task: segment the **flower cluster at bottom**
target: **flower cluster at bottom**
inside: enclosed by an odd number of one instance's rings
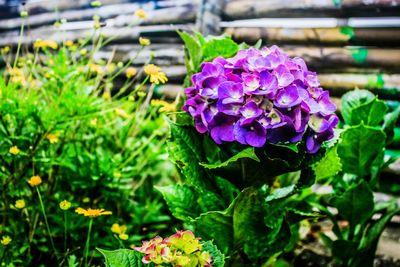
[[[211,267],[212,258],[208,252],[202,250],[202,245],[191,231],[179,231],[169,237],[164,239],[159,236],[157,236],[149,241],[143,241],[142,247],[135,247],[136,250],[147,255],[142,258],[143,263],[154,263],[158,266],[170,266],[193,267]]]

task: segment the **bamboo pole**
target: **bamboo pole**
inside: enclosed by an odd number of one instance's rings
[[[335,17],[358,16],[375,16],[377,10],[383,15],[395,16],[399,14],[400,5],[400,1],[374,0],[370,1],[358,0],[345,0],[341,1],[321,0],[270,0],[266,1],[262,0],[231,0],[226,3],[224,10],[223,18],[227,20],[243,19],[248,18],[279,17]]]
[[[400,29],[396,28],[381,28],[377,29],[371,28],[353,28],[347,27],[325,28],[306,28],[302,29],[296,28],[287,28],[241,27],[231,27],[225,29],[225,33],[229,34],[237,41],[249,43],[254,43],[261,39],[265,43],[302,44],[349,45],[381,45],[388,46],[400,44]]]
[[[224,0],[201,0],[198,11],[196,21],[196,27],[199,31],[205,35],[219,35],[221,31],[220,25],[222,9],[223,4]]]

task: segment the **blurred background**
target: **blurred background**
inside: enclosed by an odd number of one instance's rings
[[[0,0],[0,47],[17,45],[19,38],[19,29],[23,20],[19,15],[21,11],[26,11],[30,14],[26,19],[24,44],[29,44],[40,38],[47,38],[58,42],[68,40],[74,41],[92,34],[93,16],[100,16],[103,36],[113,37],[113,41],[96,54],[96,59],[108,59],[113,53],[115,61],[128,61],[140,47],[137,43],[139,36],[150,38],[153,44],[154,63],[161,66],[171,81],[165,88],[160,87],[159,91],[172,97],[179,89],[185,74],[183,46],[176,32],[179,29],[189,31],[198,30],[206,34],[229,34],[237,41],[255,44],[259,39],[266,45],[278,44],[291,56],[300,56],[304,58],[312,70],[318,72],[323,87],[331,91],[331,95],[338,97],[347,91],[356,88],[372,90],[391,105],[396,105],[400,97],[400,0],[394,0],[211,0],[161,0],[157,1],[135,0],[103,0],[101,6],[93,7],[90,0],[27,0]],[[147,11],[147,20],[140,21],[132,15],[139,7]],[[136,61],[138,65],[143,64],[149,56],[149,50],[143,53]],[[127,27],[139,23],[138,27]],[[53,26],[58,21],[58,27]]]

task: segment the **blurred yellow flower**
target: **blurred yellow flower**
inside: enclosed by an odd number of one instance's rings
[[[150,39],[141,37],[139,37],[139,44],[143,46],[147,46],[151,44],[151,43]]]
[[[19,209],[23,209],[24,208],[26,204],[24,200],[23,199],[19,199],[18,201],[17,199],[14,206]]]
[[[145,10],[141,9],[139,9],[135,11],[135,16],[141,19],[146,19],[147,17],[147,12],[146,14]]]
[[[126,240],[130,237],[126,234],[124,233],[122,234],[120,234],[118,235],[121,240]]]
[[[133,67],[130,67],[126,69],[126,76],[127,78],[131,78],[135,76],[137,73],[137,69]]]
[[[26,11],[21,11],[20,14],[21,17],[24,18],[28,16],[30,14]]]
[[[89,4],[93,7],[100,7],[102,5],[101,1],[93,1]]]
[[[126,234],[127,227],[124,225],[120,225],[116,223],[112,225],[111,230],[113,233],[117,234],[120,239],[122,240],[126,240],[130,237]]]
[[[6,54],[8,54],[10,51],[10,47],[8,46],[4,46],[6,47],[1,48],[1,53]]]
[[[68,200],[64,200],[59,203],[59,207],[63,210],[68,210],[71,206],[71,202],[67,201]]]
[[[140,92],[137,92],[137,94],[139,97],[143,97],[146,96],[146,93],[142,91],[138,91]]]
[[[50,134],[46,134],[46,139],[52,144],[57,143],[58,141],[58,134],[54,134],[48,133]]]
[[[94,118],[90,120],[90,125],[94,127],[97,126],[97,118]]]
[[[10,153],[14,155],[18,155],[20,153],[20,149],[16,146],[12,146],[11,148],[10,146],[9,153]]]
[[[162,107],[158,110],[161,112],[169,112],[176,111],[176,103],[169,103],[165,101],[156,99],[152,99],[154,100],[151,100],[151,105],[154,106],[159,106]]]
[[[84,48],[80,50],[80,55],[84,56],[85,55],[89,52],[88,51],[86,48]]]
[[[34,175],[36,176],[32,176],[28,181],[28,182],[30,185],[30,186],[34,187],[40,185],[42,182],[42,180],[40,176]]]
[[[1,244],[5,246],[9,245],[12,240],[9,236],[3,236],[0,242]]]
[[[75,44],[74,43],[72,40],[67,40],[65,43],[65,46],[67,47],[71,47]]]
[[[106,100],[110,100],[111,98],[111,93],[108,91],[104,91],[102,95],[102,98]]]
[[[38,49],[41,48],[45,49],[46,48],[56,49],[58,48],[58,44],[54,41],[50,40],[46,40],[38,39],[34,42],[34,48]]]
[[[104,73],[104,71],[101,65],[97,64],[90,64],[89,67],[90,72],[99,74],[100,75]]]
[[[116,115],[117,115],[123,118],[128,118],[129,116],[126,112],[126,111],[122,109],[116,108],[115,111]]]
[[[84,216],[93,218],[105,215],[110,215],[113,213],[110,211],[106,211],[103,209],[94,209],[88,208],[90,209],[84,209],[79,207],[79,208],[76,209],[75,212]]]
[[[161,68],[153,64],[149,64],[144,66],[144,72],[148,75],[150,76],[150,82],[156,84],[164,83],[168,81],[168,80],[164,72],[161,71]]]
[[[109,73],[113,73],[115,71],[116,67],[117,67],[115,63],[112,62],[112,63],[106,65],[106,71]]]

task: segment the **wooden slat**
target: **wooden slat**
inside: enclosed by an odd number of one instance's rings
[[[302,29],[296,28],[270,28],[258,27],[254,28],[244,27],[233,27],[225,29],[225,32],[230,35],[236,40],[241,42],[254,43],[260,39],[267,44],[309,44],[340,45],[376,45],[391,46],[400,44],[400,28],[381,28],[377,29],[371,28],[349,28],[345,27],[327,28],[306,28]]]
[[[336,2],[331,0],[270,0],[266,1],[262,0],[231,0],[226,3],[224,10],[224,19],[230,20],[250,18],[275,17],[324,17],[369,16],[373,16],[377,14],[382,15],[389,15],[394,16],[399,14],[400,4],[400,0],[373,0],[369,1],[361,0],[345,0]]]

